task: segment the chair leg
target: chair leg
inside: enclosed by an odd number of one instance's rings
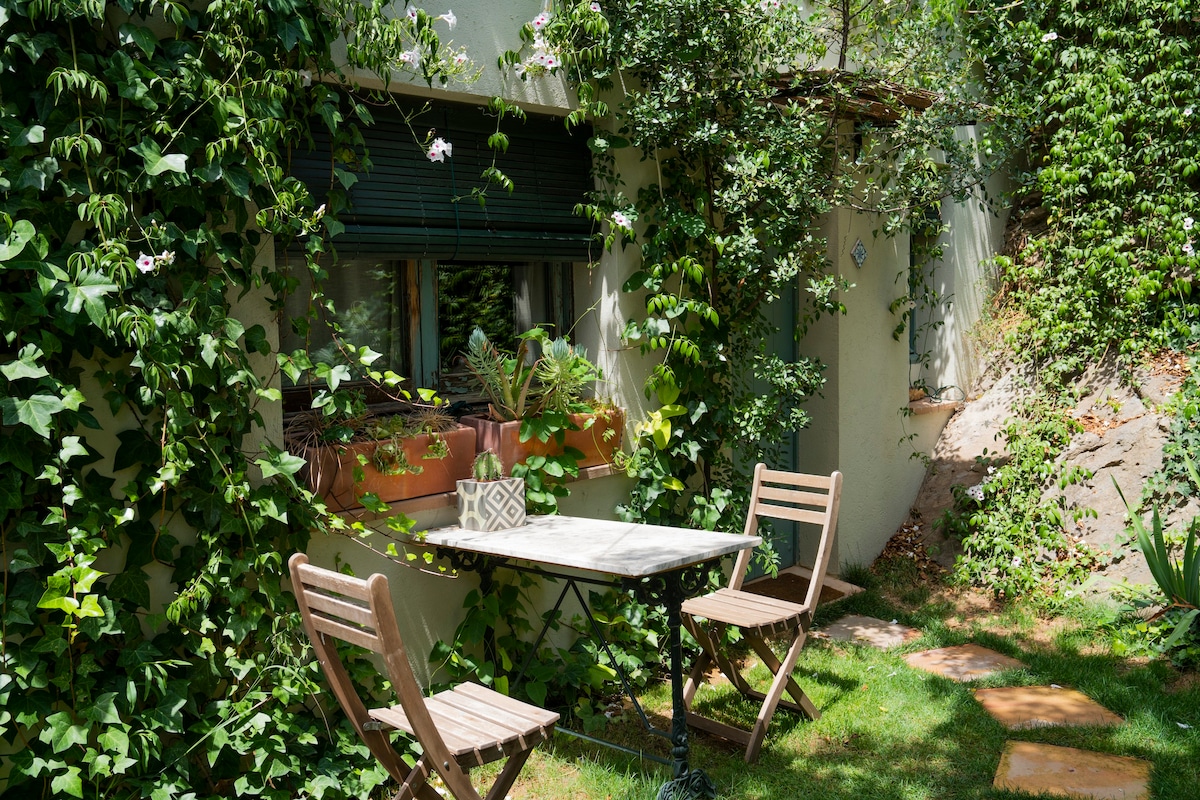
[[[810,720],[814,721],[820,718],[820,712],[792,677],[792,671],[787,671],[786,690],[796,703],[792,704],[781,700],[780,703],[804,715]],[[778,673],[781,668],[781,664],[765,640],[750,638],[750,644],[773,675]],[[792,646],[798,653],[807,637],[805,632],[800,632],[797,639],[793,642]]]
[[[444,800],[427,781],[432,771],[426,756],[422,756],[410,771],[397,792],[393,795],[392,800]]]
[[[486,796],[485,800],[504,800],[511,786],[520,772],[531,753],[533,749],[526,749],[510,756],[491,789]]]
[[[802,632],[792,642],[787,654],[781,664],[771,653],[770,661],[775,661],[774,678],[758,715],[745,756],[746,763],[754,763],[757,759],[769,724],[797,662],[804,639]],[[751,644],[757,652],[759,643],[769,652],[769,648],[762,639],[751,639]],[[760,658],[764,654],[760,651]]]

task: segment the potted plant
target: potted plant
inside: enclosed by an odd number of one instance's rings
[[[610,463],[619,446],[624,426],[624,411],[612,405],[584,399],[584,393],[601,378],[600,370],[587,359],[586,353],[563,338],[552,339],[539,327],[524,334],[514,356],[501,352],[478,327],[468,341],[467,362],[481,392],[489,399],[488,415],[467,415],[461,422],[476,429],[478,450],[495,450],[507,472],[530,456],[558,456],[568,452],[575,457],[578,468]],[[540,355],[531,359],[531,342],[540,346]]]
[[[467,530],[490,531],[519,527],[526,521],[524,479],[509,477],[505,479],[501,460],[493,450],[485,450],[476,455],[472,468],[473,479],[458,480],[456,485],[458,518],[460,527]]]
[[[455,481],[469,474],[475,447],[475,430],[459,424],[440,408],[440,402],[430,406],[408,405],[396,413],[374,414],[368,411],[360,393],[353,390],[291,420],[286,437],[291,451],[307,459],[306,480],[311,491],[323,496],[333,509],[345,510],[363,506],[362,499],[368,493],[384,503],[455,491]]]

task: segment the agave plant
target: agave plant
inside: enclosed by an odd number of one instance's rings
[[[1164,643],[1168,649],[1182,641],[1200,617],[1200,547],[1197,542],[1200,535],[1200,518],[1193,518],[1188,526],[1182,560],[1175,560],[1167,545],[1160,513],[1157,507],[1152,510],[1150,531],[1140,517],[1127,503],[1138,545],[1159,588],[1167,599],[1169,608],[1176,608],[1185,610],[1174,630]],[[1200,490],[1200,476],[1191,458],[1184,460],[1192,483]]]
[[[528,414],[536,412],[540,395],[534,385],[536,366],[526,364],[529,339],[522,339],[515,355],[511,357],[499,351],[478,326],[468,339],[467,361],[470,369],[488,397],[493,417],[500,421],[524,419]]]

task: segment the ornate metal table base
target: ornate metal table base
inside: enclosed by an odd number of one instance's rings
[[[573,591],[600,645],[604,650],[647,731],[668,739],[671,743],[671,759],[665,759],[560,727],[557,731],[672,766],[672,778],[659,789],[658,800],[692,800],[716,798],[716,787],[704,770],[690,768],[688,763],[689,739],[683,696],[681,606],[685,599],[707,588],[710,569],[707,564],[699,564],[640,579],[625,579],[618,581],[595,580],[515,563],[508,560],[439,547],[437,556],[446,558],[454,568],[481,573],[483,583],[490,585],[493,571],[501,567],[565,581],[565,585],[514,682],[518,683],[549,630],[551,623],[569,591]],[[672,705],[671,729],[669,733],[654,727],[635,696],[619,663],[613,656],[601,629],[578,587],[579,582],[622,588],[635,594],[639,600],[648,604],[665,606],[667,614]]]

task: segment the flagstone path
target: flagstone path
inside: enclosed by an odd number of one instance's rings
[[[1149,800],[1150,763],[1145,760],[1031,742],[1011,741],[1006,743],[993,783],[994,787],[1014,791],[1099,800]],[[973,690],[973,695],[990,714],[1009,730],[1024,730],[1052,726],[1112,726],[1124,724],[1121,718],[1082,693],[1072,689],[1053,685],[1034,687],[1007,687]],[[910,666],[965,683],[1004,671],[1025,667],[1021,661],[974,644],[909,653],[903,657]],[[859,616],[847,616],[812,634],[816,637],[887,649],[919,639],[920,631],[897,623]]]

